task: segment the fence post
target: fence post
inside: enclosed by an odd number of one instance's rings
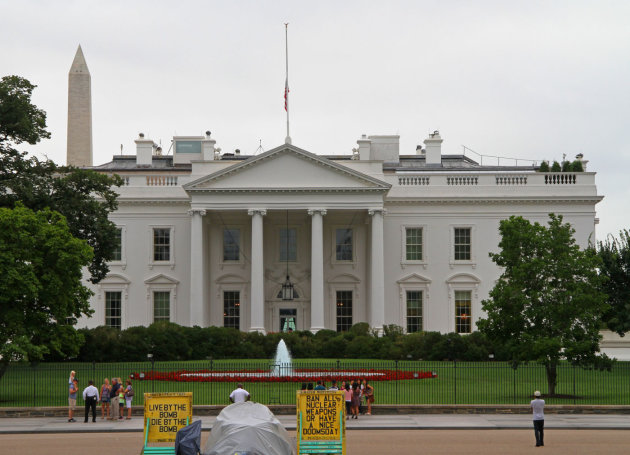
[[[454,404],[457,404],[457,363],[456,359],[453,360],[454,374]]]
[[[574,406],[576,403],[576,367],[577,366],[573,365],[573,398]]]
[[[208,404],[212,405],[213,403],[213,394],[214,382],[216,381],[211,380],[210,383],[210,403]],[[213,360],[214,359],[210,358],[210,371],[211,375],[213,371]],[[211,378],[212,380],[212,375]]]
[[[36,372],[37,362],[32,362],[31,367],[32,365],[33,375],[33,405],[31,406],[35,407],[36,403]]]
[[[516,404],[517,404],[516,387],[516,375],[517,369],[513,367],[512,366],[513,374],[513,403]]]
[[[398,404],[399,404],[399,399],[398,390],[399,384],[398,365],[399,361],[397,360],[395,360],[395,370],[396,374],[395,375],[396,379],[395,388],[395,403]]]

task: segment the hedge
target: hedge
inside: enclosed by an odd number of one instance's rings
[[[225,327],[188,327],[162,322],[145,327],[133,327],[123,330],[102,326],[92,329],[79,329],[84,339],[78,358],[72,359],[49,358],[48,361],[70,360],[108,362],[137,361],[146,360],[148,353],[152,353],[155,361],[255,358],[273,358],[278,342],[283,338],[294,358],[361,358],[398,360],[450,360],[475,361],[488,360],[491,353],[497,361],[505,358],[499,346],[493,346],[480,331],[465,336],[455,333],[422,332],[405,334],[400,326],[385,326],[383,336],[378,336],[371,332],[367,323],[356,324],[347,332],[337,332],[330,330],[321,330],[315,334],[308,331],[297,331],[289,333],[270,333],[265,335],[255,332],[248,333]]]

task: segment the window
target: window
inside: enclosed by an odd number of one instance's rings
[[[471,312],[471,291],[455,291],[455,324],[457,333],[471,333],[472,326],[471,321],[472,317]]]
[[[347,331],[352,327],[352,305],[353,295],[352,291],[336,291],[336,328],[338,332]]]
[[[153,228],[153,261],[170,261],[170,228]]]
[[[423,261],[423,232],[422,228],[415,227],[417,228],[406,228],[406,242],[405,246],[406,252],[406,261]]]
[[[240,229],[230,229],[226,228],[223,232],[223,261],[240,261]]]
[[[153,291],[153,306],[154,322],[163,321],[170,321],[170,291]]]
[[[335,241],[336,249],[336,261],[353,261],[353,230],[350,228],[342,228],[340,229],[336,229],[336,237]]]
[[[229,327],[239,329],[240,327],[240,291],[224,291],[224,327]]]
[[[121,329],[121,325],[122,291],[105,291],[105,325],[112,328]]]
[[[115,247],[115,248],[112,255],[112,259],[110,260],[120,262],[122,259],[122,228],[116,228],[116,233],[114,237]]]
[[[279,232],[279,240],[280,262],[295,262],[297,259],[297,230],[294,228],[281,228]]]
[[[459,261],[471,261],[471,228],[454,228],[454,260]]]
[[[423,294],[421,290],[406,291],[406,303],[407,325],[407,333],[422,331],[423,324],[422,321],[423,317],[422,310],[422,300]]]
[[[297,309],[283,309],[279,309],[280,323],[280,332],[292,332],[296,330]]]

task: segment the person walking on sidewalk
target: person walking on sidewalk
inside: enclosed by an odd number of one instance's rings
[[[68,416],[68,422],[76,422],[73,416],[74,414],[74,409],[76,405],[76,400],[78,389],[78,381],[76,378],[72,378],[73,380],[72,384],[69,385],[69,396],[68,401],[69,405]]]
[[[535,399],[530,402],[533,414],[533,423],[536,441],[536,447],[544,446],[544,411],[545,401],[541,399],[541,395],[540,391],[535,391],[534,394]]]
[[[83,398],[85,402],[85,410],[84,423],[88,422],[89,411],[91,410],[92,414],[92,422],[96,422],[96,406],[99,399],[99,393],[97,388],[93,384],[93,380],[89,380],[89,385],[84,389],[83,394]]]

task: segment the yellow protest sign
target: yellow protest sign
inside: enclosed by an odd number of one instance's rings
[[[320,448],[336,448],[341,449],[344,455],[346,453],[345,444],[345,400],[343,391],[297,391],[297,409],[298,453],[311,453],[306,450]]]
[[[149,422],[148,442],[171,442],[175,441],[177,431],[189,423],[192,423],[192,392],[175,392],[171,393],[144,393],[144,429],[146,434],[147,418]]]

